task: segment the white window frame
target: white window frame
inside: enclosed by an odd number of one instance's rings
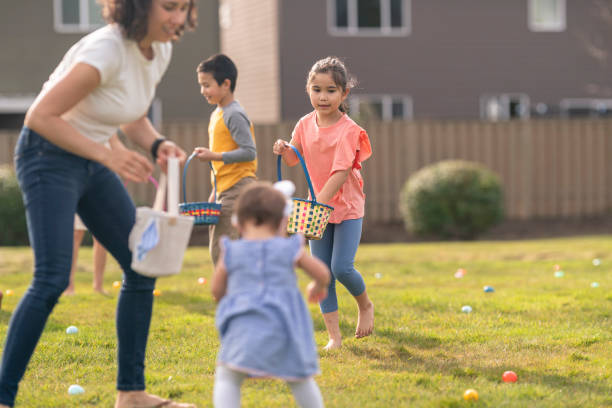
[[[79,24],[66,24],[62,22],[62,4],[63,0],[54,0],[53,6],[54,8],[54,28],[56,32],[63,33],[87,33],[101,27],[104,24],[90,24],[89,21],[90,14],[89,13],[89,0],[79,0]]]
[[[528,0],[528,26],[531,31],[536,32],[562,32],[566,30],[567,20],[567,11],[566,0]],[[536,20],[535,10],[539,1],[555,1],[559,9],[559,13],[555,21],[542,22]]]
[[[402,27],[392,27],[390,17],[390,0],[380,0],[381,4],[381,26],[376,28],[372,27],[358,27],[358,9],[357,0],[347,0],[348,23],[348,27],[336,27],[336,4],[337,0],[327,0],[327,9],[328,33],[333,36],[378,37],[393,37],[408,36],[411,32],[411,0],[401,0],[402,4]]]
[[[382,102],[382,121],[401,120],[412,120],[414,115],[412,97],[407,95],[379,94],[360,94],[356,95],[350,95],[348,102],[351,115],[359,116],[359,106],[362,101]],[[402,100],[404,107],[404,116],[401,118],[393,118],[393,111],[392,113],[393,101]]]
[[[599,113],[604,107],[606,111],[612,111],[612,99],[592,98],[564,98],[559,102],[560,113],[562,117],[570,117],[569,110],[573,108],[588,109],[590,112],[589,117],[597,117],[601,115]]]
[[[528,95],[524,93],[514,92],[508,93],[486,94],[480,96],[480,115],[481,119],[493,121],[516,119],[529,119],[530,115],[530,99]],[[520,116],[513,118],[510,117],[510,105],[512,100],[518,100],[523,107],[522,111]],[[492,116],[489,111],[489,103],[495,100],[499,109],[497,115]]]

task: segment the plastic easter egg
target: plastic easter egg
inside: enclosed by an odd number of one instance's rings
[[[121,287],[121,282],[119,281],[114,281],[112,285],[113,288],[117,289]]]
[[[477,401],[479,397],[477,391],[473,389],[468,389],[464,392],[463,396],[464,400],[469,401]]]
[[[515,372],[511,371],[505,371],[502,376],[502,380],[507,383],[510,382],[514,383],[515,382],[516,382],[518,378]]]
[[[379,273],[375,273],[375,278],[377,279],[379,279],[383,276]]]
[[[465,269],[461,268],[460,268],[455,272],[454,277],[457,278],[462,278],[466,273]]]
[[[206,278],[202,277],[199,277],[197,283],[198,281],[198,284],[202,285],[206,284]]]
[[[162,294],[161,290],[157,289],[153,290],[153,295],[156,296],[160,296]]]
[[[593,288],[597,288],[601,285],[597,282],[592,282],[590,286]]]
[[[597,258],[596,258],[592,260],[592,264],[595,266],[597,266],[601,265],[601,260]]]
[[[84,393],[85,392],[83,388],[79,385],[73,384],[68,389],[69,396],[70,395],[79,395]]]
[[[489,286],[484,286],[483,291],[487,293],[491,293],[495,291],[493,287]]]
[[[554,273],[554,277],[557,278],[562,278],[564,276],[564,272],[562,270],[558,270]]]
[[[465,313],[471,313],[472,311],[472,307],[468,305],[464,305],[461,309],[462,312]]]
[[[561,269],[560,265],[556,264],[555,266],[554,264],[554,270],[557,271],[561,270]]]
[[[7,289],[5,292],[6,296],[10,296],[14,295],[14,291],[10,289]]]
[[[66,333],[69,334],[74,334],[78,333],[78,328],[75,326],[70,326],[66,329]]]

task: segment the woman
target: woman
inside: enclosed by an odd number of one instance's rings
[[[34,280],[11,317],[0,368],[0,408],[13,406],[18,386],[50,313],[69,281],[75,211],[79,215],[89,230],[117,260],[125,273],[117,310],[118,364],[116,408],[135,407],[194,407],[190,404],[175,403],[145,392],[144,359],[152,309],[155,280],[136,274],[130,269],[131,253],[128,247],[128,237],[135,220],[135,208],[118,176],[126,180],[146,182],[153,168],[144,156],[124,148],[111,150],[103,146],[118,127],[134,142],[151,153],[164,170],[168,157],[186,157],[182,150],[156,132],[146,115],[156,88],[170,61],[171,41],[178,38],[184,30],[195,26],[195,0],[103,0],[102,5],[108,25],[84,37],[68,51],[27,113],[15,153],[15,164],[26,207],[29,235],[35,258]]]

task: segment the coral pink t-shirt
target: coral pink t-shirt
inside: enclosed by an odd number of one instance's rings
[[[345,114],[334,124],[328,127],[319,127],[316,118],[316,112],[313,111],[299,120],[294,129],[292,136],[293,142],[301,147],[306,165],[316,194],[320,192],[334,172],[351,169],[348,178],[328,204],[334,207],[329,222],[334,223],[339,223],[345,220],[362,218],[364,214],[365,196],[363,189],[363,180],[360,173],[361,163],[370,157],[372,153],[370,142],[366,131],[359,126]]]

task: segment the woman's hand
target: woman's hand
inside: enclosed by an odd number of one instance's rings
[[[327,297],[328,291],[327,287],[317,283],[316,281],[311,281],[307,286],[306,290],[307,300],[312,303],[319,303]]]
[[[178,158],[181,165],[183,165],[186,159],[186,153],[177,145],[173,142],[169,140],[164,140],[159,146],[157,152],[157,163],[161,168],[163,172],[167,172],[167,161],[169,157],[174,157]]]
[[[201,161],[207,162],[208,161],[222,161],[223,159],[222,154],[220,153],[216,153],[207,148],[203,147],[196,147],[193,151],[197,154],[196,157],[197,158]]]
[[[137,182],[147,182],[149,177],[152,173],[153,167],[149,160],[142,155],[134,151],[127,149],[118,149],[112,150],[106,149],[108,153],[105,159],[102,163],[111,170],[118,174],[122,179]]]
[[[290,148],[289,143],[281,139],[279,139],[274,143],[273,148],[273,153],[277,155],[281,155]]]

